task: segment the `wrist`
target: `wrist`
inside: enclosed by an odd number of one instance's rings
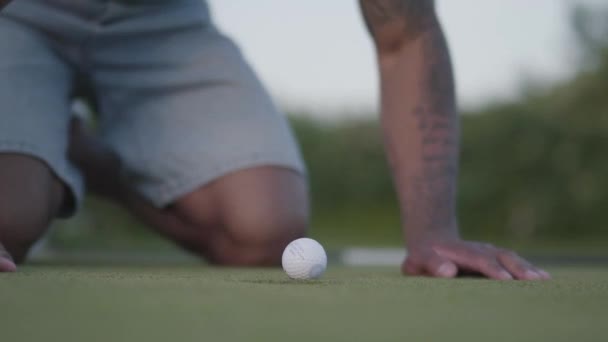
[[[460,239],[459,229],[455,219],[454,222],[449,224],[443,225],[437,227],[419,226],[412,225],[404,227],[406,246],[410,247],[424,243],[442,241],[448,241]]]

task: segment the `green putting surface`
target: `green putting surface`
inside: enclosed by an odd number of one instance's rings
[[[550,268],[555,280],[543,282],[500,282],[476,279],[445,280],[403,277],[394,269],[332,267],[320,281],[296,282],[287,279],[281,270],[219,269],[202,266],[174,267],[90,266],[24,266],[18,274],[0,274],[0,341],[104,341],[198,341],[526,341],[608,341],[608,268]]]

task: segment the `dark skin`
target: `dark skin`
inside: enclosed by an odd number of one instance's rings
[[[549,279],[549,274],[535,267],[513,252],[484,243],[466,241],[460,238],[456,213],[456,201],[459,143],[459,119],[456,111],[455,90],[449,51],[432,0],[359,0],[360,6],[367,26],[375,45],[381,81],[382,123],[386,150],[398,193],[403,221],[403,232],[409,254],[402,267],[403,272],[412,275],[452,278],[464,273],[472,273],[499,280],[519,279],[524,280]],[[160,227],[176,226],[174,217],[152,208],[120,182],[115,182],[116,186],[101,188],[114,189],[108,197],[130,208],[146,221]],[[96,153],[94,149],[88,149],[86,153],[76,153],[83,158],[79,162],[87,174],[88,181],[94,183],[99,170],[107,169],[106,177],[121,166],[119,161],[107,162],[116,158],[99,158],[107,152]],[[77,133],[77,146],[92,146],[96,143],[83,134]],[[0,244],[0,268],[11,261],[8,257],[2,257],[3,250]],[[10,1],[0,0],[0,8]],[[95,167],[85,167],[92,162]]]

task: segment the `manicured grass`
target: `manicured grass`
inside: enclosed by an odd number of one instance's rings
[[[438,341],[608,341],[608,268],[553,268],[554,280],[545,282],[499,282],[477,279],[444,280],[402,277],[396,269],[332,267],[320,281],[292,282],[279,270],[255,270],[219,269],[202,266],[160,267],[141,266],[24,266],[19,273],[0,275],[0,341],[44,341],[176,341]]]

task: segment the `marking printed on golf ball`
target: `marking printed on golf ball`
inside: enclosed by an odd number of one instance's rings
[[[315,279],[320,277],[326,269],[327,265],[327,257],[324,248],[315,240],[308,238],[301,238],[291,242],[285,249],[282,256],[282,264],[283,268],[289,277],[293,279]]]

